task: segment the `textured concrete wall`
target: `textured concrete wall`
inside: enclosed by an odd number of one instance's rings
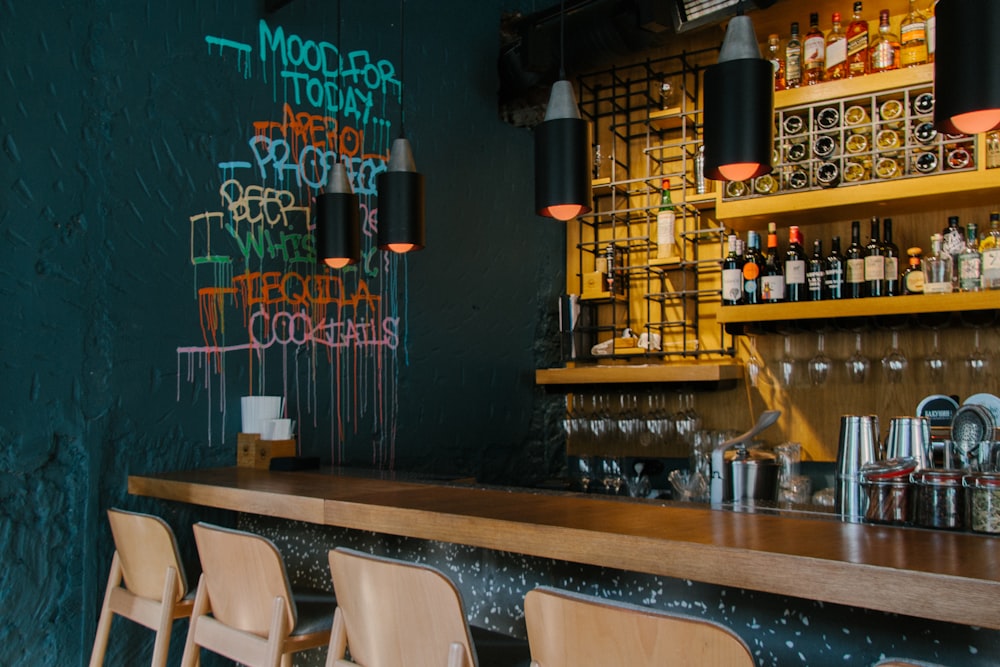
[[[4,320],[0,346],[0,552],[0,640],[7,664],[58,665],[85,664],[112,550],[103,511],[111,505],[154,509],[174,523],[190,556],[190,523],[196,518],[232,519],[189,508],[164,508],[126,497],[126,475],[234,463],[240,397],[248,388],[288,394],[298,418],[303,452],[348,462],[390,464],[507,480],[547,475],[560,462],[554,430],[560,401],[533,388],[532,370],[551,353],[554,300],[563,285],[562,228],[531,213],[531,134],[500,123],[496,108],[496,58],[501,8],[520,3],[417,0],[407,3],[406,126],[420,170],[427,176],[427,249],[395,268],[392,284],[377,286],[406,322],[404,344],[393,352],[391,371],[366,365],[348,369],[349,385],[363,400],[340,402],[332,397],[331,364],[312,363],[309,346],[284,346],[257,358],[250,354],[183,355],[177,349],[201,342],[204,319],[196,291],[211,276],[191,264],[191,215],[220,208],[221,163],[244,157],[254,121],[278,117],[291,92],[260,64],[210,48],[207,35],[256,46],[260,19],[309,40],[335,40],[334,2],[299,0],[268,16],[261,2],[234,0],[135,3],[119,0],[0,2],[0,64],[4,90],[0,100],[0,298]],[[398,64],[398,2],[344,3],[344,44]],[[147,634],[134,632],[112,650],[108,664],[141,664],[150,649]],[[390,419],[374,414],[367,386],[391,382]],[[232,302],[227,302],[226,339],[247,330]],[[375,111],[398,120],[398,105],[390,98]],[[310,190],[296,185],[295,195],[307,199]],[[278,186],[270,173],[256,183]],[[344,434],[333,434],[339,416]]]

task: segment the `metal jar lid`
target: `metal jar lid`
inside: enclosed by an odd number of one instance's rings
[[[929,486],[946,486],[950,487],[962,485],[965,472],[957,469],[926,469],[913,472],[910,476],[911,482]]]
[[[964,475],[963,480],[964,486],[971,488],[977,488],[1000,489],[1000,473],[996,472],[980,472]]]
[[[909,483],[910,475],[916,470],[917,462],[915,458],[905,457],[870,462],[863,465],[860,470],[860,477],[865,482],[888,483]]]

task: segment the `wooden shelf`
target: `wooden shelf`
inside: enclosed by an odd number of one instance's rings
[[[830,319],[856,317],[883,316],[972,311],[982,311],[1000,309],[1000,291],[986,291],[943,294],[882,297],[828,301],[729,306],[722,306],[717,313],[717,322],[724,324],[731,324],[799,320]]]
[[[657,383],[734,381],[743,377],[743,368],[736,360],[729,361],[688,363],[598,365],[578,366],[574,367],[536,370],[536,384],[544,385],[596,384]]]
[[[689,122],[693,123],[698,122],[698,117],[702,114],[701,110],[695,110],[683,112],[680,107],[674,107],[663,110],[654,111],[649,114],[650,125],[655,129],[660,130],[665,130],[678,129],[682,127],[684,117],[687,116],[691,118]]]
[[[819,102],[830,101],[878,93],[884,90],[889,90],[933,82],[934,64],[928,64],[915,67],[895,70],[856,78],[824,83],[776,92],[774,98],[775,109],[779,109],[809,105]]]

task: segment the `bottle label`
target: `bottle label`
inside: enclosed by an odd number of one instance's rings
[[[963,291],[976,290],[980,287],[981,269],[981,263],[979,254],[965,256],[960,256],[958,264],[960,286]]]
[[[740,300],[742,296],[743,284],[743,272],[738,268],[732,268],[722,270],[722,298],[726,301],[735,302]]]
[[[925,282],[923,288],[923,293],[927,294],[938,293],[949,293],[953,291],[953,284],[949,281],[947,282]]]
[[[884,277],[888,280],[898,280],[898,257],[887,257],[885,259]]]
[[[839,39],[826,45],[826,68],[830,69],[846,61],[847,57],[847,44],[846,39]]]
[[[744,264],[742,271],[743,279],[743,291],[748,297],[748,299],[752,298],[758,291],[759,284],[760,266],[752,262],[748,262]]]
[[[675,212],[671,210],[659,211],[657,214],[657,253],[659,258],[665,258],[674,254],[675,240],[675,225],[676,217]]]
[[[850,56],[864,55],[864,53],[868,48],[869,40],[867,31],[857,35],[847,42],[847,55]]]
[[[806,281],[806,262],[802,260],[785,261],[785,284],[804,284]]]
[[[878,71],[894,68],[895,64],[896,52],[892,44],[885,42],[879,42],[871,48],[871,62],[873,70]]]
[[[825,273],[822,269],[816,269],[808,272],[806,276],[807,280],[808,290],[811,292],[820,292],[823,288]]]
[[[865,263],[864,259],[848,259],[846,262],[846,282],[852,284],[863,283],[865,279]]]
[[[842,267],[838,265],[827,269],[825,277],[825,283],[828,290],[832,295],[839,295],[841,291],[844,280],[843,271]]]
[[[917,22],[901,26],[901,43],[906,49],[910,42],[916,41],[923,42],[926,40],[926,35],[925,24]]]
[[[926,26],[926,41],[928,56],[934,56],[936,49],[936,16],[932,16],[927,19]]]
[[[995,280],[1000,279],[1000,248],[991,248],[982,251],[982,273],[984,278],[990,280]]]
[[[904,290],[908,293],[915,294],[924,293],[924,272],[918,269],[915,269],[907,272],[904,277]]]
[[[763,276],[761,280],[762,298],[766,301],[782,301],[785,297],[785,281],[783,276]]]
[[[867,281],[884,280],[885,276],[885,258],[880,255],[875,256],[869,256],[864,259],[864,279]]]
[[[824,55],[825,47],[825,40],[823,36],[819,35],[820,36],[808,37],[803,41],[803,62],[806,69],[821,67],[825,59]]]
[[[942,247],[943,251],[953,256],[956,256],[964,250],[964,241],[962,237],[961,232],[956,230],[957,231],[945,233],[944,235]]]
[[[919,43],[915,45],[905,46],[900,49],[900,65],[903,67],[925,63],[927,59],[927,53],[925,44]]]
[[[798,84],[801,79],[801,50],[792,48],[786,50],[785,76],[788,83]]]

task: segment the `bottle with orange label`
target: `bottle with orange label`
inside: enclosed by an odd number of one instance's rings
[[[909,12],[903,19],[900,26],[900,66],[905,68],[920,65],[926,63],[928,59],[928,52],[926,34],[926,22],[923,16],[914,6],[914,0],[909,0]]]
[[[761,270],[764,263],[764,258],[760,250],[760,237],[758,232],[750,230],[747,236],[747,246],[742,259],[743,295],[743,303],[748,304],[762,304],[761,289]]]

